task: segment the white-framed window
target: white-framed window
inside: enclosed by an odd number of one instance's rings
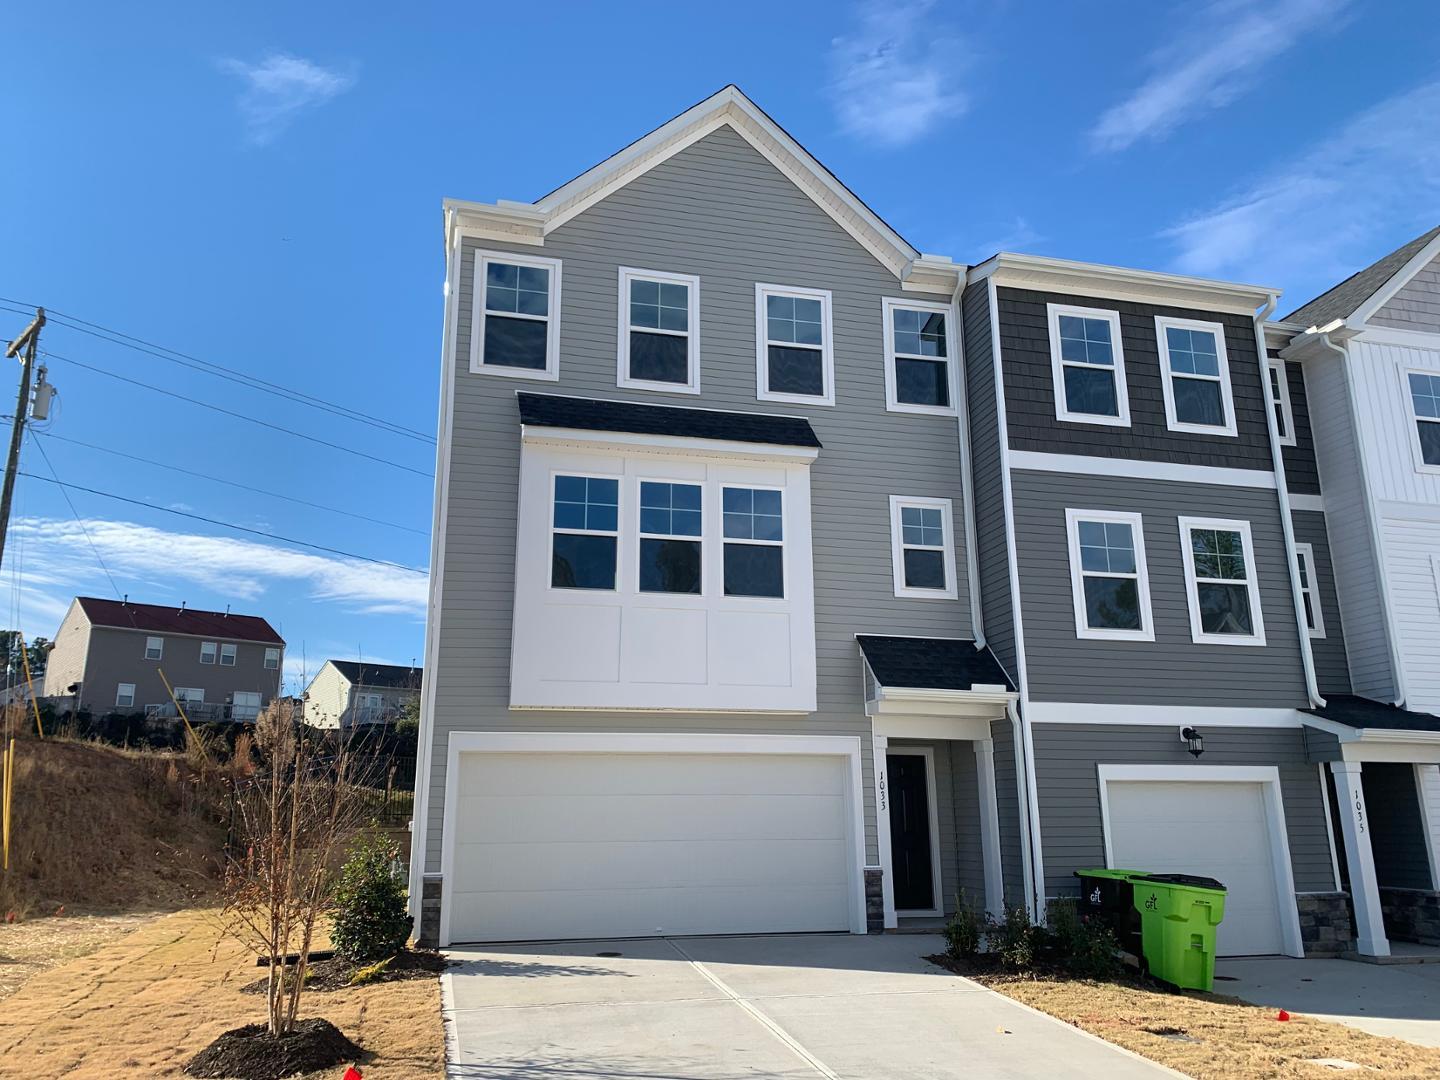
[[[781,599],[785,597],[783,502],[783,492],[778,489],[726,485],[722,489],[723,577],[724,595],[730,596]]]
[[[1065,510],[1076,632],[1078,638],[1131,641],[1154,641],[1154,636],[1142,517],[1135,513],[1074,509]]]
[[[280,648],[267,647],[264,652],[263,664],[265,669],[274,670],[279,669],[281,652]]]
[[[1309,636],[1315,639],[1324,639],[1326,634],[1319,592],[1315,558],[1312,543],[1296,543],[1297,574],[1299,579],[1303,609]]]
[[[559,379],[560,286],[561,264],[558,260],[504,252],[479,251],[475,253],[471,332],[471,372],[552,381]]]
[[[237,655],[237,646],[232,643],[223,643],[220,647],[220,653],[219,660],[221,666],[235,666]]]
[[[199,663],[213,666],[216,662],[218,648],[217,643],[209,641],[202,641],[200,647]]]
[[[178,686],[173,688],[174,697],[182,704],[188,705],[193,704],[203,704],[205,700],[205,692],[203,688],[183,687]]]
[[[232,701],[232,719],[236,721],[256,720],[261,712],[262,696],[260,692],[238,691],[233,694]]]
[[[640,592],[700,595],[703,590],[703,534],[702,485],[690,483],[642,480],[639,485],[638,587]]]
[[[1264,646],[1265,638],[1250,525],[1249,521],[1182,517],[1178,521],[1193,642],[1204,643]]]
[[[556,474],[553,478],[551,588],[615,591],[619,524],[619,480],[615,477]]]
[[[132,683],[118,683],[115,703],[116,708],[134,708],[136,685]]]
[[[831,405],[835,403],[831,307],[830,291],[773,285],[756,284],[757,398],[762,400]]]
[[[619,268],[619,329],[617,386],[684,393],[700,393],[699,348],[699,277],[623,267]]]
[[[1161,366],[1163,393],[1169,430],[1212,435],[1235,436],[1237,432],[1223,324],[1157,316],[1155,320]]]
[[[1120,318],[1118,311],[1053,304],[1047,304],[1056,414],[1058,420],[1117,426],[1129,426],[1130,422]]]
[[[882,299],[887,410],[940,415],[956,415],[957,388],[954,362],[953,309],[950,305],[888,298]]]
[[[146,660],[160,661],[163,657],[164,641],[163,637],[151,636],[146,638],[144,654]]]
[[[955,569],[952,504],[950,499],[890,496],[890,507],[894,590],[896,597],[926,599],[954,599],[958,596]]]
[[[1296,438],[1292,406],[1289,388],[1286,364],[1285,360],[1270,358],[1267,364],[1266,375],[1268,400],[1281,445],[1292,446],[1296,445]]]
[[[1405,371],[1406,385],[1412,413],[1411,437],[1417,468],[1423,472],[1440,472],[1440,372],[1421,370]]]

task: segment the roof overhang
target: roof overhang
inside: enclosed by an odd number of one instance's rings
[[[1310,327],[1295,335],[1279,350],[1282,359],[1303,361],[1333,354],[1333,347],[1342,345],[1362,332],[1362,328],[1357,328],[1337,319],[1321,327]]]
[[[991,722],[1005,719],[1011,706],[1018,700],[1018,694],[1003,687],[978,684],[969,690],[943,690],[877,686],[865,704],[866,714],[871,718],[873,733],[879,737],[978,741],[991,739]]]

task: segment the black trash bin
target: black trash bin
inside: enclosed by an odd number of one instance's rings
[[[1134,888],[1131,877],[1140,876],[1144,872],[1120,869],[1093,868],[1074,872],[1080,880],[1082,890],[1077,910],[1082,917],[1099,917],[1113,930],[1121,949],[1137,957],[1142,957],[1142,919],[1134,903]]]

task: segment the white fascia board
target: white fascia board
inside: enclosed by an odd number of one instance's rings
[[[1278,291],[1268,287],[1013,253],[1001,253],[969,270],[970,281],[991,278],[997,287],[1014,287],[1110,299],[1116,299],[1244,314],[1250,317]]]
[[[524,423],[521,429],[523,443],[527,445],[541,445],[612,452],[717,458],[780,462],[788,464],[808,464],[818,458],[819,448],[606,431],[547,427]]]
[[[1352,324],[1363,324],[1388,302],[1421,270],[1440,256],[1440,235],[1437,235],[1346,318],[1345,322]]]

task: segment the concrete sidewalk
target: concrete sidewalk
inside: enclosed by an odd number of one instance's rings
[[[477,1080],[602,1077],[611,1080],[739,1080],[743,1077],[927,1080],[1051,1076],[1136,1080],[1177,1075],[921,960],[944,947],[938,936],[807,936],[665,939],[450,950],[458,964],[446,976],[445,1015],[451,1038],[449,1076]]]

